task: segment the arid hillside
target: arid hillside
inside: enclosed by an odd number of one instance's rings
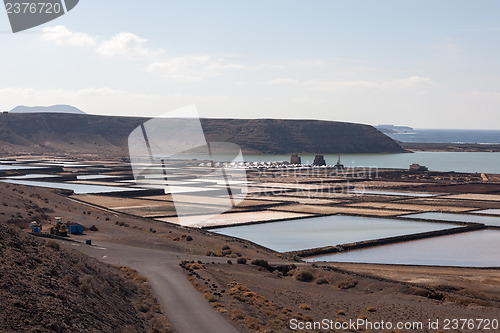
[[[202,119],[202,124],[208,141],[225,141],[240,145],[245,153],[259,153],[286,154],[294,152],[305,153],[394,153],[403,151],[399,144],[371,126],[366,125],[338,122],[310,120],[246,119]],[[137,127],[149,119],[136,117],[116,117],[50,113],[24,114],[2,113],[0,117],[0,155],[23,154],[90,154],[99,156],[128,156],[127,140],[130,133]]]
[[[149,332],[157,328],[162,328],[156,332],[167,332],[171,328],[160,313],[158,305],[152,295],[148,285],[141,285],[146,281],[130,269],[124,268],[120,270],[75,251],[65,249],[53,240],[45,241],[26,234],[16,227],[0,222],[0,331],[5,332],[87,332],[91,331],[106,332],[130,331],[137,332]]]

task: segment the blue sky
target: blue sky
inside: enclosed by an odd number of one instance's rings
[[[8,110],[18,105],[38,105],[71,104],[89,113],[98,114],[155,116],[185,105],[196,104],[201,115],[208,117],[253,118],[300,118],[334,120],[374,124],[394,124],[425,128],[455,128],[500,129],[500,1],[339,1],[329,0],[299,1],[289,0],[175,1],[81,0],[79,5],[65,16],[24,33],[11,34],[5,10],[0,12],[0,110]]]

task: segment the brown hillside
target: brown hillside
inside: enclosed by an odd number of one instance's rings
[[[140,301],[151,297],[143,288],[126,278],[125,274],[115,268],[101,263],[78,252],[65,249],[54,241],[40,240],[0,221],[0,332],[91,332],[118,332],[122,331],[145,332],[152,331],[151,324],[146,315],[138,310]]]
[[[371,126],[339,122],[308,120],[246,119],[202,119],[202,124],[208,141],[226,141],[240,145],[246,153],[260,153],[283,154],[294,152],[311,153],[394,153],[403,151],[399,144]],[[104,156],[128,156],[127,142],[128,136],[135,128],[150,119],[146,118],[97,116],[85,115],[45,113],[33,114],[10,114],[2,113],[0,117],[0,154],[17,154],[28,153],[41,154],[45,153],[56,154],[92,154]]]

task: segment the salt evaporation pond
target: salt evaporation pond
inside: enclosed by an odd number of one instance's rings
[[[420,213],[416,214],[404,215],[404,217],[408,218],[412,218],[425,219],[446,221],[455,222],[480,223],[490,226],[496,226],[500,227],[500,217],[496,217],[475,215],[456,214],[452,213],[430,212],[425,213]]]
[[[470,213],[479,214],[487,214],[496,215],[500,215],[500,209],[484,209],[486,210],[475,211]]]
[[[61,177],[57,175],[43,174],[26,174],[28,175],[16,176],[9,176],[8,179],[25,179],[50,178],[56,178]]]
[[[33,166],[15,165],[0,165],[0,170],[28,170],[41,169],[45,169],[47,168],[43,166],[37,167],[39,166]]]
[[[103,193],[107,193],[129,191],[138,191],[142,189],[123,187],[103,186],[95,185],[75,184],[71,183],[53,182],[30,181],[16,180],[0,180],[3,182],[22,185],[35,186],[39,187],[60,189],[73,190],[75,194],[82,194]]]
[[[85,180],[104,179],[113,178],[117,178],[117,176],[110,175],[96,174],[94,175],[77,175],[77,179],[80,180]]]
[[[334,262],[341,262],[387,264],[422,265],[478,267],[500,267],[500,231],[494,230],[481,230],[477,231],[424,239],[375,247],[328,255],[324,255],[310,258],[306,261],[315,262],[319,261]]]
[[[279,252],[285,252],[343,244],[403,235],[447,229],[457,227],[457,224],[445,223],[417,222],[393,219],[351,216],[336,215],[275,222],[213,229],[212,231],[234,237],[245,239]]]

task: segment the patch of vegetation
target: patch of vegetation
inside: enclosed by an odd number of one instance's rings
[[[328,280],[325,278],[320,278],[315,282],[320,285],[323,284],[329,284]]]
[[[268,270],[271,270],[271,268],[267,260],[259,259],[255,259],[251,261],[252,266],[253,265],[262,267]]]
[[[53,249],[58,250],[60,250],[60,244],[57,242],[53,240],[50,240],[46,242],[46,246]]]
[[[300,270],[295,274],[294,278],[299,281],[306,282],[310,282],[314,280],[314,276],[313,275],[310,271],[306,270]]]
[[[340,281],[337,283],[337,287],[340,289],[350,289],[356,287],[358,283],[358,281],[353,279],[350,279],[346,280]]]

